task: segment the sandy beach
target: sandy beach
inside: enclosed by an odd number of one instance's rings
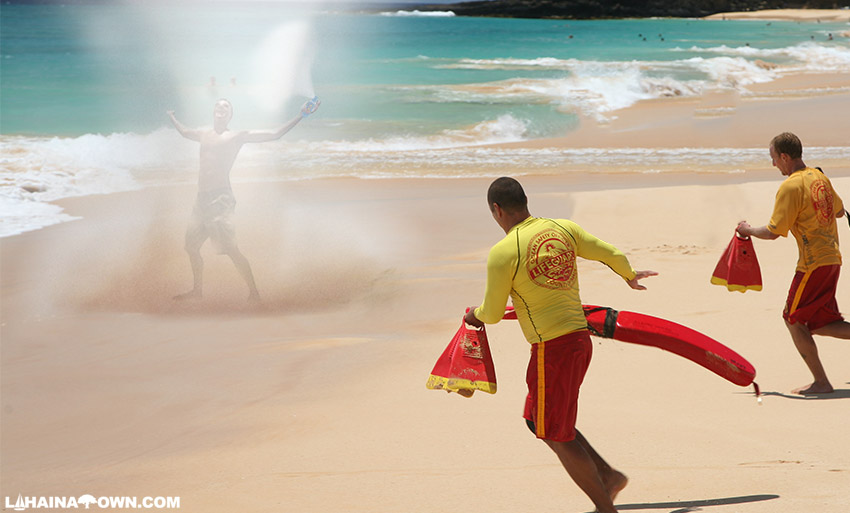
[[[235,184],[237,238],[254,268],[263,304],[246,305],[247,290],[229,261],[206,246],[206,297],[196,302],[174,302],[171,297],[190,288],[192,275],[181,245],[196,189],[186,184],[58,201],[80,219],[0,240],[2,433],[2,496],[173,496],[185,512],[325,512],[404,513],[464,510],[496,512],[589,512],[593,505],[570,480],[550,450],[530,434],[521,418],[528,347],[517,324],[506,321],[488,328],[499,384],[498,394],[466,398],[424,389],[430,369],[458,326],[465,308],[483,299],[486,252],[503,235],[485,207],[489,178],[467,179],[335,179]],[[709,278],[739,219],[766,224],[781,177],[771,166],[766,146],[774,135],[788,129],[801,135],[807,164],[821,165],[804,147],[847,145],[850,74],[788,77],[738,94],[641,102],[602,125],[588,120],[570,137],[520,143],[530,147],[765,147],[764,168],[713,174],[716,162],[690,163],[701,172],[676,174],[603,173],[582,177],[536,173],[519,162],[506,164],[526,186],[532,215],[569,218],[625,251],[636,269],[658,270],[643,292],[632,291],[602,264],[580,263],[583,301],[667,318],[703,332],[738,351],[756,367],[764,398],[760,406],[749,388],[738,387],[685,360],[662,351],[594,338],[594,359],[582,389],[578,427],[608,460],[632,480],[616,501],[620,511],[788,513],[849,511],[850,443],[845,435],[850,391],[850,343],[821,338],[819,350],[836,392],[806,399],[789,393],[811,379],[780,317],[797,254],[793,240],[755,241],[765,290],[740,294],[709,284]],[[850,201],[850,157],[831,162],[827,170],[837,191]],[[837,296],[844,309],[850,308],[850,278],[844,275]],[[850,236],[840,220],[845,253]]]
[[[726,19],[730,20],[737,19],[768,20],[801,21],[809,22],[830,21],[846,21],[850,20],[850,10],[846,9],[772,9],[765,10],[742,12],[729,12],[719,13],[705,17],[708,19]]]

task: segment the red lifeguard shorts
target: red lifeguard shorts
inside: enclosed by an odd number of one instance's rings
[[[783,314],[783,318],[791,324],[803,323],[811,332],[833,322],[844,320],[838,309],[836,298],[836,292],[840,269],[839,264],[819,267],[806,273],[797,270],[791,285]]]
[[[524,413],[524,418],[532,425],[537,437],[549,440],[566,442],[575,439],[576,433],[575,426],[577,414],[579,389],[588,368],[592,354],[592,343],[587,329],[564,335],[548,341],[532,344],[531,355],[526,378],[528,390]]]

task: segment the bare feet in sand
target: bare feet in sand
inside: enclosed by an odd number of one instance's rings
[[[817,382],[817,381],[807,386],[798,388],[793,390],[792,393],[800,395],[804,395],[825,394],[834,392],[834,388],[832,386],[829,382]]]
[[[618,471],[611,469],[610,472],[603,476],[603,483],[609,495],[612,503],[621,490],[625,488],[628,483],[628,479],[625,475]]]

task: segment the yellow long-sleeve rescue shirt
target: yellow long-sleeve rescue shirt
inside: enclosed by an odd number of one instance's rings
[[[490,324],[498,322],[503,316],[510,295],[525,337],[531,343],[550,340],[565,334],[586,328],[587,324],[580,299],[576,257],[603,262],[627,281],[633,279],[636,274],[623,253],[613,246],[584,231],[579,225],[569,220],[529,217],[510,229],[504,238],[490,249],[487,265],[487,283],[484,301],[474,312],[477,319]]]

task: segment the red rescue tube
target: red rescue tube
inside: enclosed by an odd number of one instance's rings
[[[756,372],[752,364],[736,352],[717,341],[695,330],[668,320],[629,311],[618,311],[611,308],[592,305],[582,305],[592,334],[621,341],[660,348],[688,359],[739,386],[748,386],[753,382]],[[516,314],[510,306],[504,317],[506,319],[516,319]]]

